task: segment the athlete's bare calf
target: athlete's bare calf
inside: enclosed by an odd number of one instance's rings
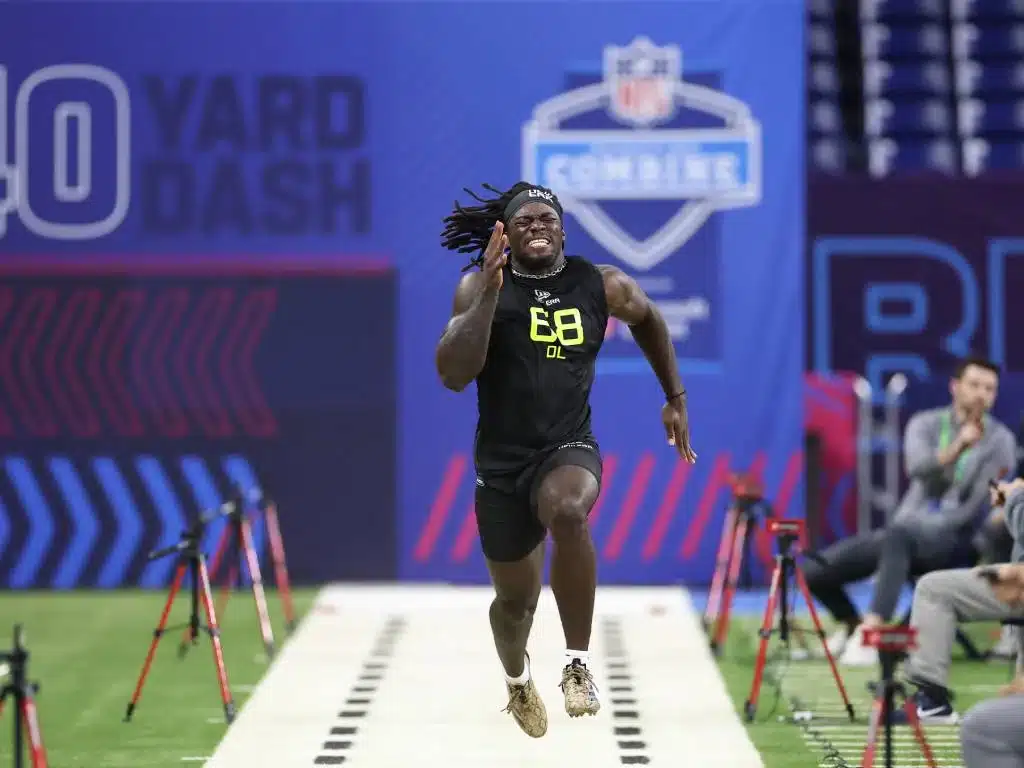
[[[537,514],[543,526],[551,532],[554,543],[550,580],[565,636],[567,652],[588,652],[592,627],[596,586],[597,558],[588,523],[588,516],[598,497],[599,485],[593,474],[585,468],[572,465],[564,465],[556,468],[542,479],[537,498]]]
[[[543,540],[527,558],[514,562],[496,562],[488,560],[487,564],[496,593],[489,610],[489,617],[497,653],[507,676],[511,678],[519,678],[525,673],[525,655],[542,584],[545,555],[545,544]]]

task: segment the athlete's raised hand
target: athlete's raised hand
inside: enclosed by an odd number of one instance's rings
[[[662,418],[669,445],[675,445],[682,459],[691,464],[695,463],[697,455],[691,448],[685,397],[680,396],[673,399],[665,404],[662,409]]]
[[[495,225],[487,246],[484,253],[482,269],[486,289],[497,290],[501,288],[503,281],[503,267],[507,261],[506,250],[508,246],[508,239],[504,232],[504,224],[499,221]]]

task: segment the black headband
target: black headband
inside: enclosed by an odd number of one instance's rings
[[[562,207],[557,198],[553,193],[537,187],[531,187],[517,194],[508,204],[505,208],[502,221],[507,224],[518,209],[529,203],[537,202],[542,203],[552,208],[561,218],[563,213]]]

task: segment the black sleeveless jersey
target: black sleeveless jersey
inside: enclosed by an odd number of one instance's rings
[[[554,276],[539,279],[515,276],[507,265],[504,269],[503,282],[493,321],[485,365],[476,380],[479,412],[475,449],[477,471],[483,475],[519,472],[541,453],[570,441],[593,441],[589,397],[595,374],[595,362],[604,339],[608,314],[603,278],[596,266],[579,257],[567,257],[564,269]]]

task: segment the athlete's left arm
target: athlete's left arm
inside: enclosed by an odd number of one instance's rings
[[[690,445],[685,391],[680,378],[675,352],[668,327],[660,311],[635,281],[616,267],[609,265],[598,265],[602,275],[609,314],[628,325],[635,340],[644,353],[663,388],[667,401],[661,412],[669,443],[675,445],[683,458],[692,463],[697,458]]]

